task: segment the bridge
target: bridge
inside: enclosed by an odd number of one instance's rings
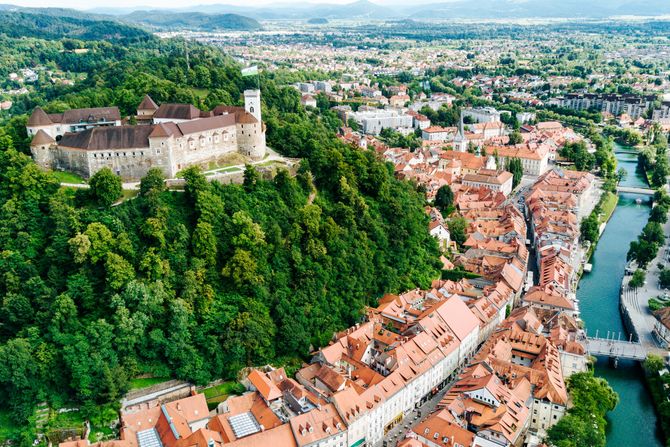
[[[596,356],[604,356],[609,357],[615,360],[620,359],[624,359],[642,361],[646,359],[649,350],[639,342],[635,342],[631,340],[621,340],[614,338],[605,338],[587,337],[586,342],[586,347],[588,354]]]
[[[653,196],[655,192],[656,191],[648,188],[629,187],[627,186],[617,186],[617,191],[621,193],[630,193],[646,195]]]

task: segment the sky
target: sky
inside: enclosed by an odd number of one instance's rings
[[[81,9],[108,8],[112,7],[119,8],[123,8],[144,9],[145,6],[165,8],[178,8],[186,6],[184,0],[0,0],[0,3],[5,3],[28,7],[59,7]],[[344,4],[353,2],[355,0],[191,0],[189,5],[208,4],[224,4],[248,6],[253,5],[261,6],[273,3],[285,4],[306,3],[313,3]],[[375,3],[383,5],[390,5],[402,3],[402,0],[371,0]],[[435,2],[437,0],[413,0],[414,4]]]

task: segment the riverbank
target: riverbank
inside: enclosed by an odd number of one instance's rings
[[[638,204],[635,200],[641,196],[622,192],[618,197],[618,201],[599,240],[592,253],[590,260],[592,271],[584,274],[578,285],[577,294],[580,304],[581,315],[589,334],[613,332],[625,334],[626,330],[624,326],[619,307],[619,297],[620,287],[626,265],[626,256],[630,241],[635,239],[648,220],[649,210],[647,203]],[[608,359],[599,359],[595,366],[595,375],[605,378],[620,397],[620,403],[607,417],[607,447],[628,447],[632,445],[642,445],[646,447],[662,447],[664,443],[656,427],[657,418],[648,389],[646,388],[642,369],[638,362],[620,361],[617,369],[610,368]],[[627,171],[627,176],[621,185],[635,187],[646,187],[645,181],[635,171],[637,163],[636,156],[621,146],[615,146],[618,164]]]

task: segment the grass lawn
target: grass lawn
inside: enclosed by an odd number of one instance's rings
[[[202,390],[202,392],[207,399],[214,398],[224,395],[235,394],[240,394],[244,391],[244,387],[240,383],[232,381],[230,381]]]
[[[82,184],[86,183],[83,178],[73,173],[62,171],[52,171],[53,175],[57,178],[59,182],[63,183]]]
[[[172,379],[168,377],[152,377],[148,378],[135,378],[130,380],[130,389],[138,389],[148,387],[156,384],[165,382]]]
[[[49,421],[49,430],[70,429],[82,429],[85,419],[84,415],[79,411],[70,411],[72,412],[58,413]],[[95,421],[91,419],[92,422],[90,438],[92,440],[96,440],[99,438],[108,438],[114,434],[112,430],[107,426],[116,418],[116,412],[107,410],[106,413],[105,421],[103,422],[98,421],[100,425],[96,425]]]
[[[201,88],[191,88],[191,89],[195,95],[203,99],[206,98],[209,93],[209,89]]]
[[[228,167],[230,168],[225,168],[217,170],[216,172],[219,173],[238,172],[242,171],[243,170],[237,167]]]
[[[123,201],[128,200],[135,197],[139,194],[139,190],[123,190],[122,193],[122,199]]]
[[[216,408],[218,404],[225,401],[231,394],[235,395],[244,393],[244,386],[237,382],[230,381],[202,390],[203,394],[205,395],[208,407],[210,411]]]
[[[602,218],[601,223],[607,222],[614,211],[617,205],[618,201],[618,195],[613,194],[607,191],[601,200]]]

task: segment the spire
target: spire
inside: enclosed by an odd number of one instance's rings
[[[463,115],[461,110],[457,134],[454,139],[454,150],[461,152],[465,152],[467,149],[467,139],[465,136],[463,126]]]
[[[456,137],[456,142],[460,142],[466,139],[465,138],[463,126],[463,117],[462,112],[461,110],[460,117],[460,118],[458,126],[458,131]]]

